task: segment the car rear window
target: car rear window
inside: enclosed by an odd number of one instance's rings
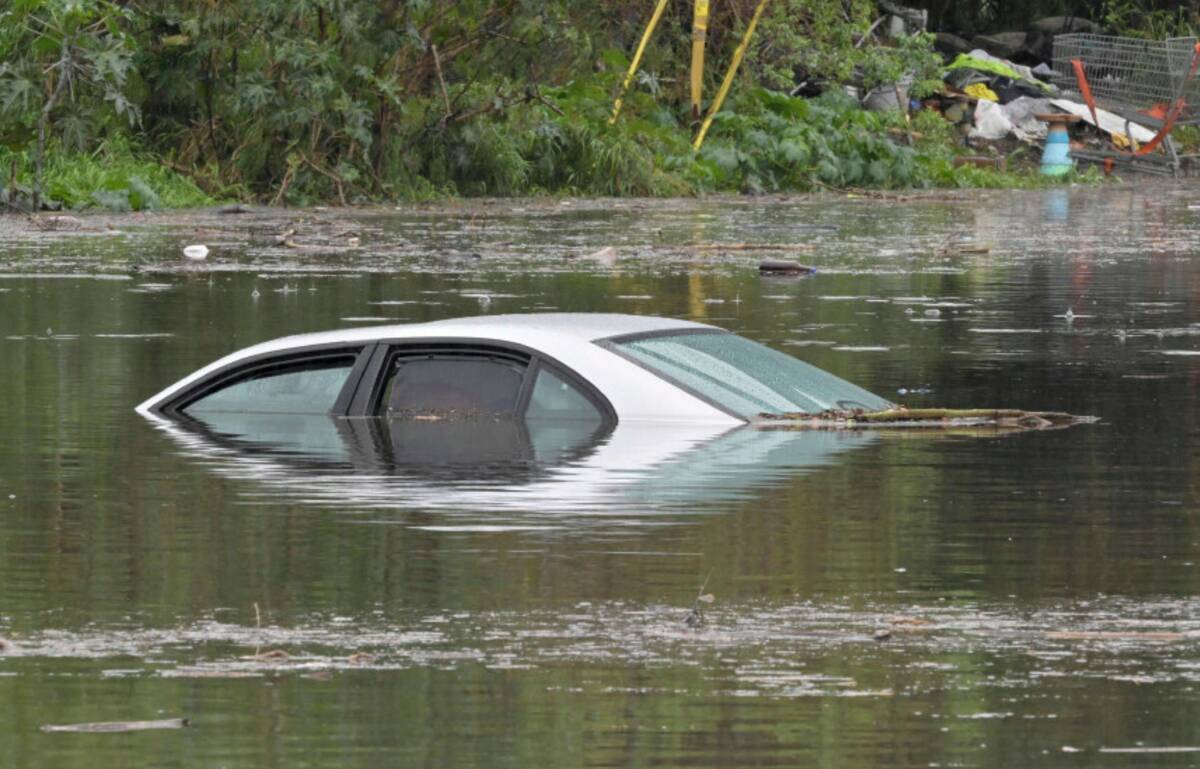
[[[616,348],[653,372],[691,391],[731,413],[748,420],[762,413],[817,413],[832,409],[882,410],[894,404],[823,370],[763,345],[733,334],[718,332],[671,334],[614,341]]]

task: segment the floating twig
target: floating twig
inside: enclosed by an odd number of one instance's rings
[[[150,730],[175,729],[181,729],[191,725],[188,718],[172,718],[168,719],[141,721],[126,721],[86,723],[63,725],[41,725],[41,731],[46,732],[81,733],[115,733]]]
[[[797,251],[810,252],[816,249],[812,244],[797,243],[785,244],[745,243],[738,242],[734,243],[722,243],[692,244],[687,246],[690,250],[701,251]]]
[[[687,626],[694,628],[699,627],[705,623],[705,619],[701,607],[701,603],[711,604],[716,599],[713,594],[704,592],[711,575],[711,570],[706,577],[699,590],[692,609],[689,612],[684,621]]]

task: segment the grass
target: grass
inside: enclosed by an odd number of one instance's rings
[[[65,151],[53,145],[48,151],[44,177],[43,198],[73,210],[96,209],[123,211],[197,207],[216,202],[196,186],[189,178],[167,167],[160,161],[120,140],[109,140],[95,151],[88,153]],[[28,152],[17,152],[0,148],[0,190],[8,190],[15,175],[17,198],[27,198],[33,184],[33,164]]]

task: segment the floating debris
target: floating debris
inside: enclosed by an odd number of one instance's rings
[[[774,251],[797,252],[811,252],[815,250],[815,246],[811,244],[766,244],[744,243],[712,243],[710,244],[695,244],[688,247],[694,251],[714,251],[718,252],[739,251]]]
[[[193,260],[205,260],[210,252],[207,246],[202,244],[187,245],[183,250],[183,255],[187,258]]]
[[[72,230],[82,229],[84,225],[83,219],[66,215],[51,215],[53,216],[35,217],[29,217],[29,220],[34,227],[40,230],[47,231]]]
[[[274,649],[242,657],[245,660],[260,662],[283,661],[290,659],[290,655],[285,651],[280,649]]]
[[[1097,422],[1099,418],[1073,415],[1063,412],[1038,412],[1008,409],[967,409],[923,408],[909,409],[900,407],[881,411],[869,412],[862,410],[829,410],[818,413],[762,413],[757,416],[761,423],[777,424],[798,429],[928,428],[985,427],[1021,430],[1037,430],[1070,426],[1076,424]]]
[[[168,719],[141,721],[125,721],[85,723],[65,725],[41,725],[41,731],[59,733],[119,733],[136,731],[174,729],[180,729],[190,726],[190,721],[186,718],[173,718]]]
[[[786,260],[764,260],[758,264],[758,269],[761,275],[776,276],[784,275],[793,276],[807,276],[816,274],[817,270],[815,267],[804,265],[798,262]]]

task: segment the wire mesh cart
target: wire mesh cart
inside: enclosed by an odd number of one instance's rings
[[[1105,165],[1106,169],[1118,165],[1132,170],[1165,175],[1177,175],[1182,169],[1181,157],[1169,135],[1177,125],[1200,124],[1200,82],[1196,77],[1200,56],[1200,43],[1193,37],[1153,40],[1082,33],[1073,33],[1056,36],[1053,43],[1053,80],[1059,88],[1086,103],[1098,128],[1097,107],[1112,113],[1124,121],[1124,136],[1113,135],[1116,144],[1125,146],[1115,150],[1071,150],[1074,157]],[[1140,144],[1133,140],[1130,122],[1154,130],[1154,138]]]

